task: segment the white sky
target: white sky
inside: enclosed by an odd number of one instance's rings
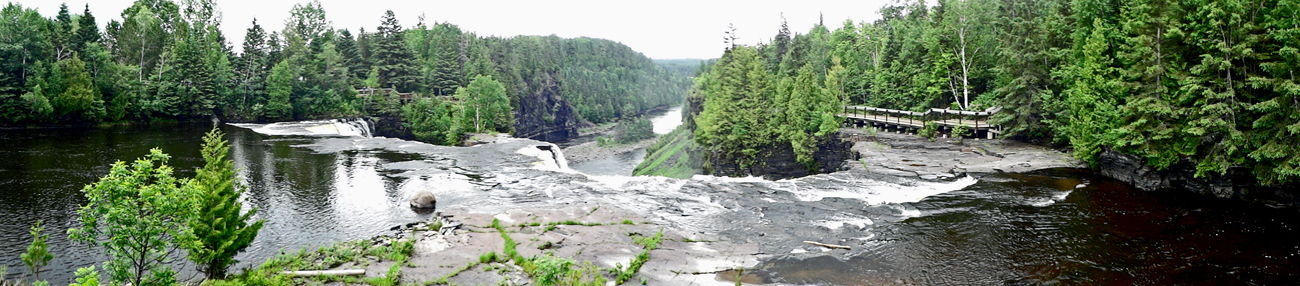
[[[846,18],[857,22],[878,20],[878,10],[891,0],[841,1],[812,0],[790,1],[749,1],[659,0],[636,3],[627,1],[486,1],[467,0],[451,1],[437,0],[415,1],[373,0],[359,1],[321,0],[327,19],[333,22],[335,29],[347,29],[355,33],[361,27],[373,32],[385,10],[393,9],[403,27],[413,27],[422,13],[426,15],[426,22],[449,22],[481,36],[554,35],[567,38],[582,36],[607,39],[623,43],[651,58],[662,59],[695,58],[702,59],[719,57],[724,47],[722,39],[729,23],[734,23],[741,43],[750,44],[769,41],[779,29],[782,12],[794,33],[806,33],[822,14],[831,31],[840,26]],[[235,50],[239,51],[246,30],[255,16],[263,29],[280,31],[292,5],[310,0],[225,0],[217,2],[224,17],[222,29]],[[25,0],[16,2],[27,8],[36,7],[46,17],[55,17],[60,3],[67,3],[71,13],[81,14],[88,2],[102,29],[109,19],[121,19],[120,13],[134,2],[129,0]]]

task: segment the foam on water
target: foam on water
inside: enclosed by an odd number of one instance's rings
[[[874,225],[874,221],[869,218],[855,218],[844,216],[837,216],[829,220],[816,221],[814,224],[828,228],[832,230],[837,230],[846,225],[854,226],[859,230],[867,228],[869,226]]]
[[[1065,200],[1072,191],[1062,191],[1053,193],[1050,198],[1036,198],[1030,199],[1027,203],[1032,206],[1039,207],[1045,207]]]
[[[233,126],[249,129],[260,134],[276,136],[327,136],[360,137],[367,138],[371,137],[371,133],[369,123],[364,120],[346,119],[339,119],[335,120],[321,120],[282,122],[263,124],[237,123],[229,123]]]
[[[906,185],[875,181],[867,181],[859,182],[857,187],[835,188],[831,189],[803,188],[792,187],[787,190],[793,194],[802,201],[817,201],[830,197],[858,199],[863,201],[870,205],[909,203],[918,202],[926,197],[963,189],[974,184],[979,181],[969,175],[951,182],[916,182]]]
[[[546,145],[541,145],[521,148],[515,153],[538,158],[539,162],[534,162],[533,166],[537,169],[558,172],[573,173],[577,172],[568,167],[567,161],[564,157],[559,147],[554,144],[546,143]]]

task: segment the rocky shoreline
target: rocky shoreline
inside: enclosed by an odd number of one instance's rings
[[[853,150],[861,154],[861,159],[848,165],[854,169],[864,169],[870,172],[901,177],[914,177],[926,180],[944,180],[963,176],[969,173],[994,173],[998,172],[1019,173],[1056,168],[1086,168],[1087,165],[1062,152],[1039,146],[1011,140],[965,138],[960,140],[952,138],[937,138],[933,141],[915,135],[884,132],[873,133],[869,130],[842,128],[841,132],[854,143]]]
[[[595,141],[568,147],[561,149],[568,163],[571,164],[586,162],[607,158],[616,155],[635,151],[635,150],[648,147],[658,140],[657,136],[653,138],[629,144],[616,144],[612,146],[604,147],[599,146]]]

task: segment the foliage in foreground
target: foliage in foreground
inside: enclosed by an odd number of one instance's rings
[[[44,267],[54,256],[48,252],[48,247],[46,243],[48,235],[43,234],[44,227],[39,219],[30,229],[30,233],[33,238],[33,242],[27,247],[27,252],[21,255],[20,257],[30,270],[34,277],[33,281],[40,281],[40,269]],[[1,280],[4,275],[0,275]]]
[[[137,285],[169,285],[175,283],[174,272],[168,263],[173,253],[179,249],[191,248],[195,242],[187,222],[194,209],[192,195],[188,189],[183,187],[172,174],[172,168],[166,164],[170,156],[155,148],[146,156],[138,159],[129,165],[120,161],[113,164],[109,174],[82,190],[89,202],[79,210],[81,226],[68,230],[71,239],[102,248],[110,258],[103,266],[113,281],[125,281]]]
[[[215,128],[205,135],[201,152],[206,164],[193,179],[179,179],[173,176],[173,169],[166,164],[170,156],[155,148],[146,156],[129,165],[120,161],[113,164],[109,174],[82,189],[89,202],[78,211],[81,226],[67,230],[72,240],[103,248],[111,259],[102,265],[112,281],[130,283],[134,285],[170,285],[175,283],[175,272],[169,264],[179,249],[187,251],[189,259],[195,261],[209,279],[223,277],[228,267],[236,262],[233,257],[252,243],[263,222],[246,223],[256,210],[241,214],[243,206],[238,200],[245,188],[236,182],[233,162],[226,157],[229,149],[220,131]],[[93,269],[77,273],[90,275]]]
[[[246,187],[236,181],[236,171],[231,160],[227,156],[229,149],[220,130],[214,128],[203,137],[204,141],[201,152],[206,164],[196,171],[195,178],[189,181],[189,187],[194,189],[197,200],[197,211],[189,222],[189,226],[198,241],[188,249],[188,258],[198,264],[200,269],[209,280],[224,277],[229,266],[238,262],[233,257],[249,246],[263,225],[264,220],[259,220],[249,224],[250,217],[257,212],[255,208],[242,215],[242,204],[238,198],[245,192]]]

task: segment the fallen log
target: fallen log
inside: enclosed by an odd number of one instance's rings
[[[341,270],[325,270],[303,271],[284,271],[280,273],[282,274],[297,277],[326,275],[345,276],[356,276],[365,275],[366,269],[343,269]]]
[[[828,244],[811,241],[802,241],[805,243],[823,247],[831,248],[833,249],[837,248],[842,249],[851,250],[851,247],[847,246],[840,245]]]

